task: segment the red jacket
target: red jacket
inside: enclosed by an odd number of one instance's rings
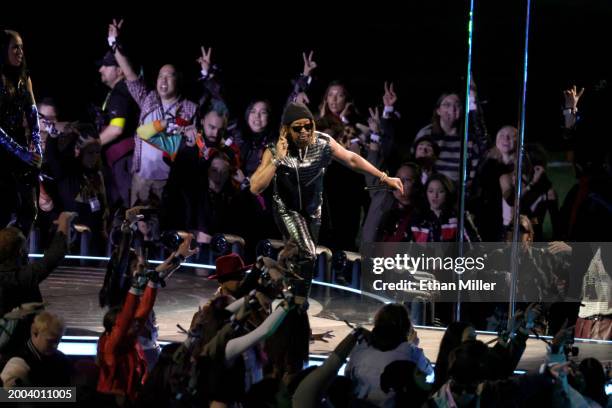
[[[144,322],[152,311],[158,289],[148,285],[141,297],[129,291],[121,311],[117,316],[117,320],[110,334],[105,333],[99,338],[97,355],[100,371],[97,388],[97,392],[124,395],[131,400],[135,400],[138,392],[146,377],[147,368],[142,348],[138,342],[138,330],[130,330],[133,324],[137,324],[138,328],[143,326]]]

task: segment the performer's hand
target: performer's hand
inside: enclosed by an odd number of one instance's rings
[[[304,66],[303,71],[303,75],[306,76],[310,76],[312,71],[317,67],[317,63],[313,60],[313,52],[315,51],[310,51],[310,53],[307,57],[306,53],[303,53]]]
[[[394,90],[394,84],[391,82],[389,85],[386,81],[384,84],[384,88],[385,92],[383,96],[383,100],[384,106],[389,107],[393,107],[397,101],[398,98]]]
[[[28,162],[29,165],[38,169],[40,169],[42,165],[42,158],[40,154],[36,152],[31,152],[30,155]]]
[[[404,187],[402,182],[400,178],[394,177],[389,177],[385,179],[385,183],[390,187],[395,190],[399,190],[402,195],[404,192]]]
[[[276,158],[281,159],[285,158],[287,154],[288,149],[287,132],[287,127],[284,126],[281,131],[281,133],[276,145]]]

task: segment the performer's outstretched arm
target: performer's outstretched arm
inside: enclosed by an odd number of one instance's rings
[[[390,188],[400,190],[403,194],[403,185],[400,178],[390,177],[385,173],[379,170],[362,157],[359,155],[344,148],[332,138],[329,138],[333,158],[355,171],[365,174],[368,174],[378,178],[381,183],[387,184]]]

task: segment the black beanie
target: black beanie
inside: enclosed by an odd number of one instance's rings
[[[290,102],[286,107],[282,115],[281,121],[282,125],[289,125],[293,122],[297,120],[306,118],[314,121],[314,117],[310,110],[309,110],[307,106],[301,103],[294,102]]]

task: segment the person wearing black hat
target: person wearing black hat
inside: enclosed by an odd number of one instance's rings
[[[134,135],[138,122],[139,110],[137,105],[128,91],[123,71],[114,56],[112,51],[108,51],[98,64],[102,82],[110,89],[102,107],[104,126],[100,129],[100,141],[103,147],[106,164],[105,169],[105,177],[111,205],[115,207],[130,207],[129,192],[131,184],[131,164],[134,147]]]
[[[297,254],[290,263],[296,273],[304,280],[297,285],[304,285],[301,296],[307,296],[312,278],[315,256],[315,242],[317,238],[321,217],[323,178],[327,167],[333,158],[355,171],[375,176],[391,189],[403,190],[402,182],[397,178],[392,178],[377,169],[360,156],[344,148],[328,135],[315,130],[314,116],[304,104],[292,102],[287,105],[282,116],[282,125],[278,142],[268,147],[264,153],[261,164],[251,178],[251,192],[258,195],[273,181],[274,191],[273,198],[276,221],[286,241],[290,241],[297,246]]]
[[[275,335],[268,339],[266,349],[269,353],[271,364],[282,378],[283,372],[290,377],[300,371],[308,356],[310,329],[305,307],[313,276],[316,255],[315,244],[320,226],[323,188],[323,176],[333,158],[353,170],[372,175],[392,189],[404,190],[400,179],[390,177],[373,166],[360,156],[344,148],[328,135],[316,131],[313,114],[303,103],[289,102],[282,116],[280,134],[276,145],[269,145],[263,155],[261,163],[251,178],[250,190],[254,194],[261,194],[273,181],[273,209],[275,220],[284,238],[286,254],[282,256],[282,262],[289,269],[286,281],[297,305],[304,305],[289,314]]]

